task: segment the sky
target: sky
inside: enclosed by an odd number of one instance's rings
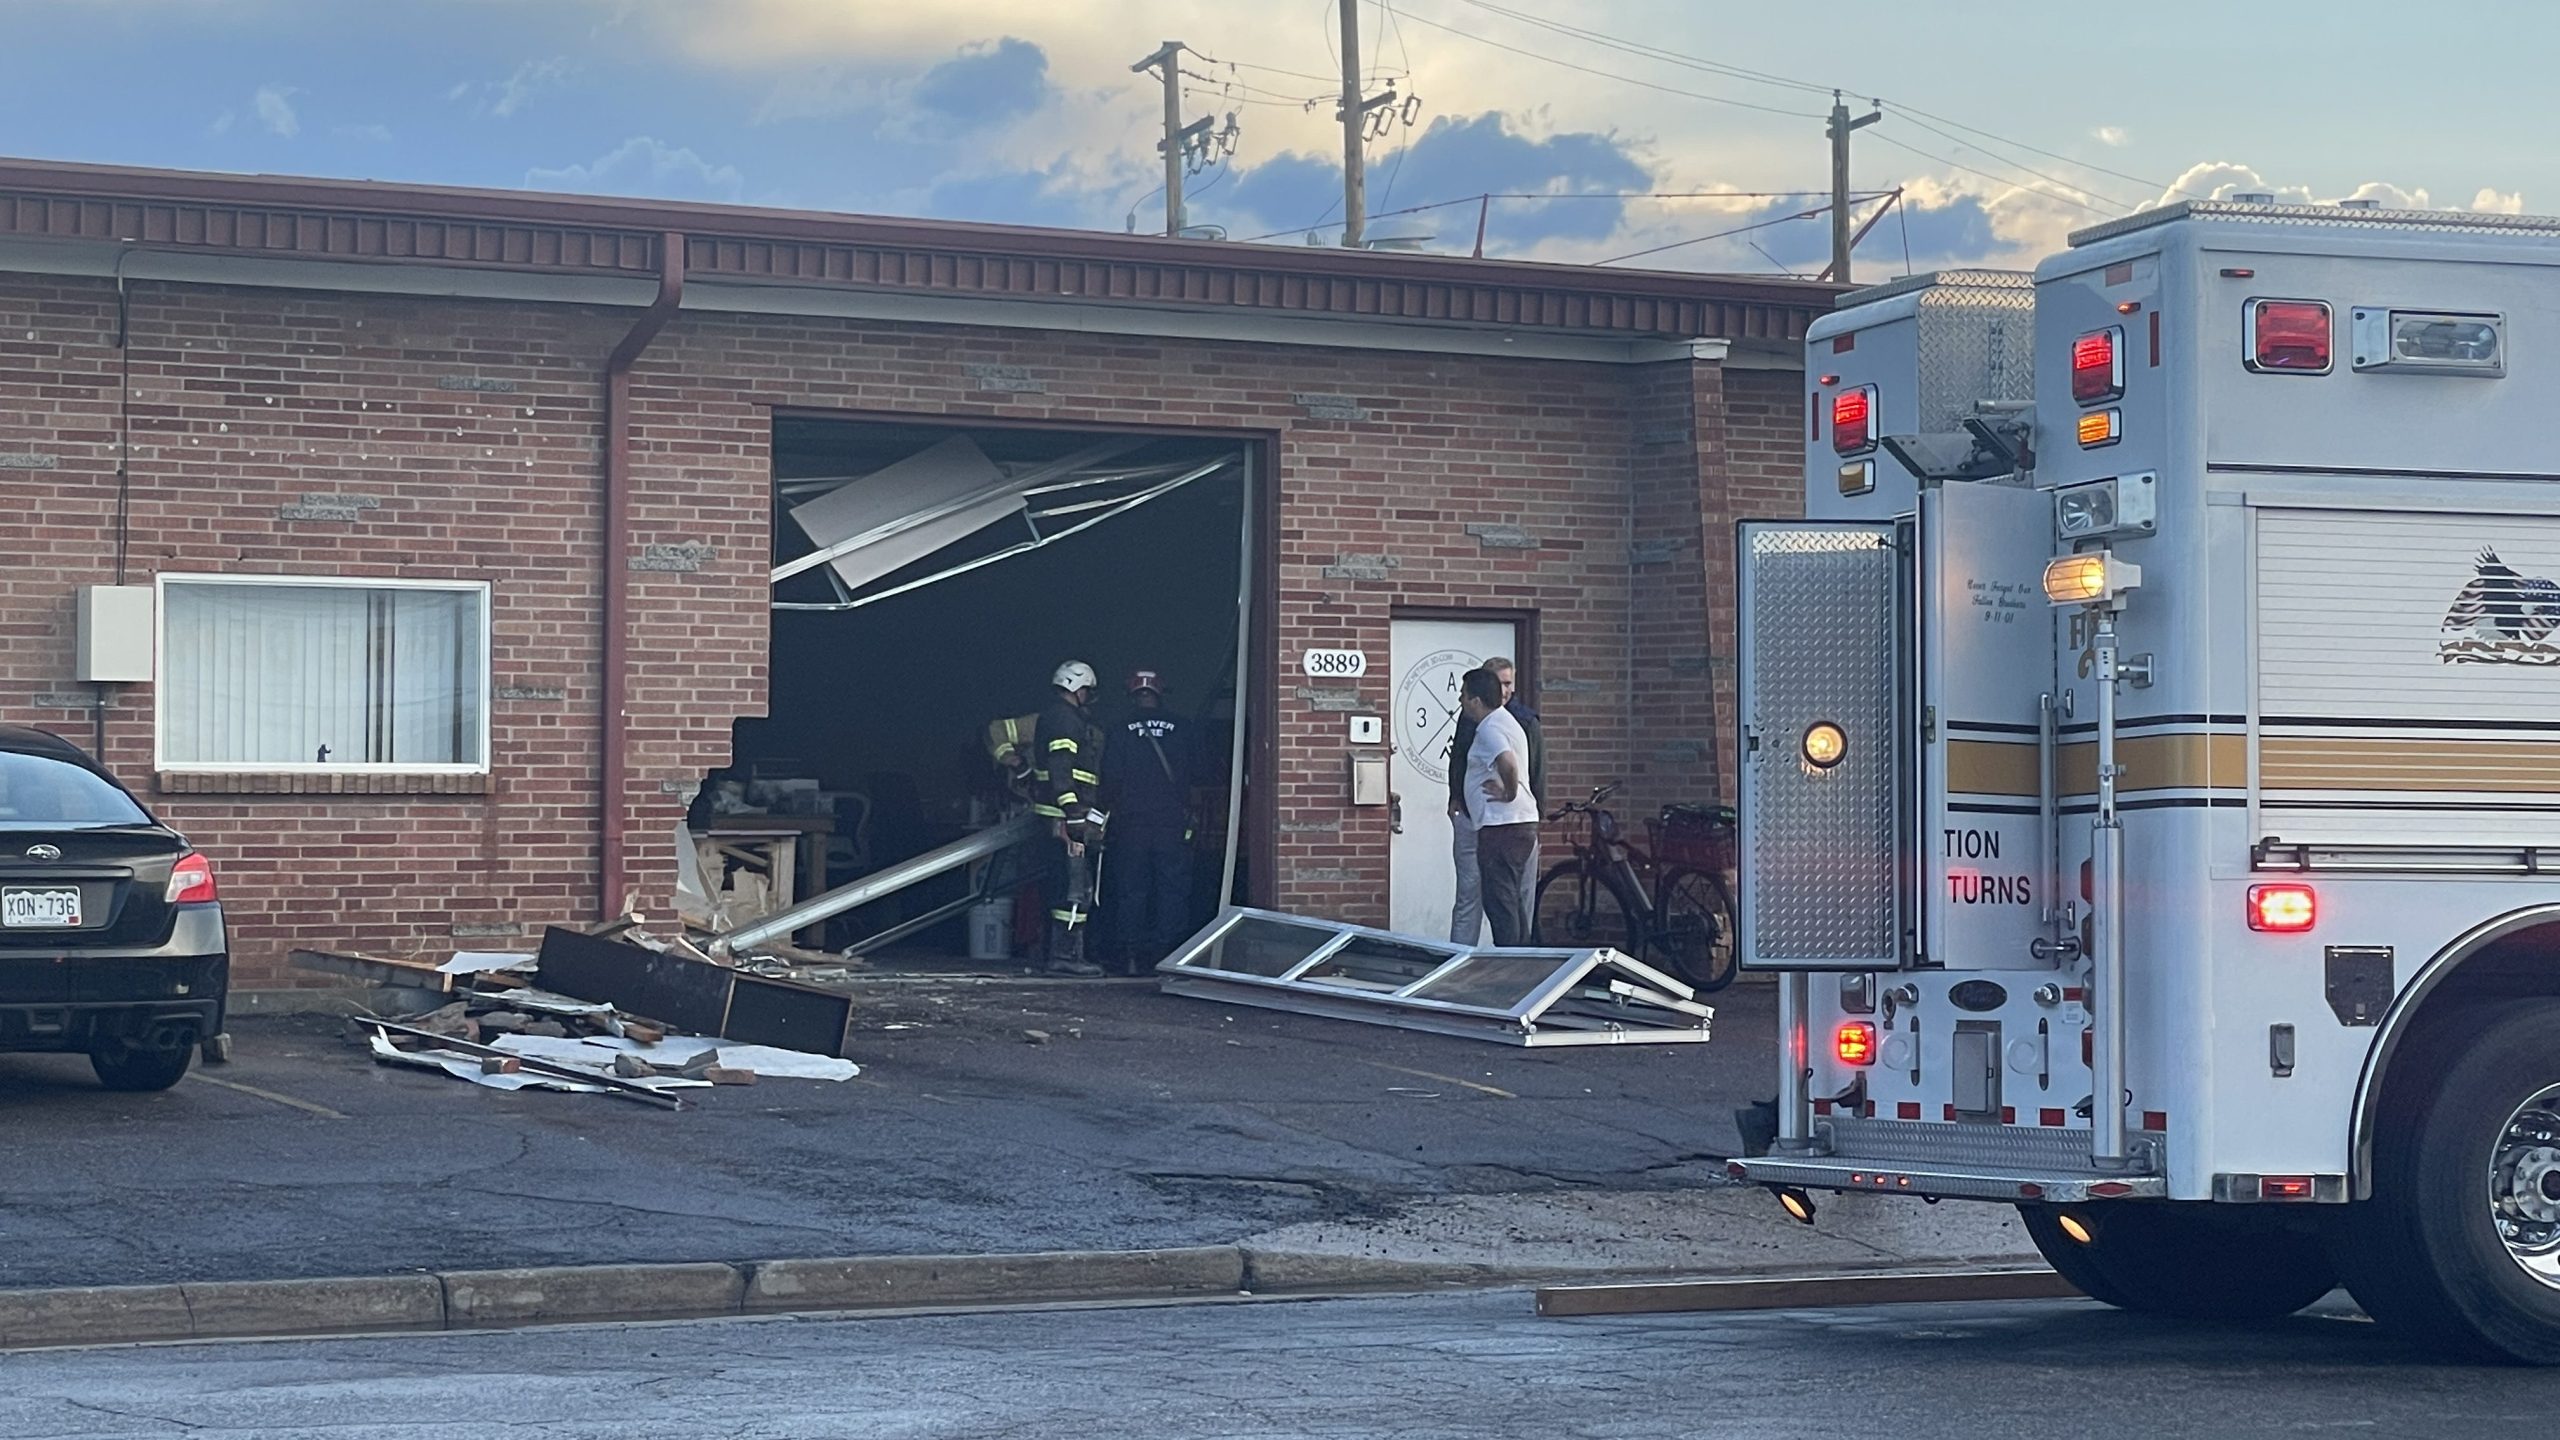
[[[1831,0],[1819,7],[1703,0],[1357,0],[1366,93],[1395,95],[1365,147],[1370,236],[1452,253],[1509,258],[1809,277],[1828,259],[1829,92],[1885,117],[1852,140],[1858,279],[1961,264],[2025,266],[2063,246],[2069,230],[2171,199],[2250,190],[2453,209],[2560,210],[2560,150],[2541,135],[2552,104],[2528,67],[2560,41],[2560,7],[2545,0],[2156,0],[2119,5],[1991,0]],[[2,0],[12,77],[0,94],[0,153],[43,159],[598,194],[1161,233],[1162,85],[1131,66],[1169,39],[1183,42],[1184,114],[1220,137],[1187,182],[1186,221],[1238,242],[1334,244],[1341,234],[1338,0]]]

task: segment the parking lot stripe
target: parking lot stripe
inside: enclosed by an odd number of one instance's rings
[[[343,1120],[351,1118],[343,1113],[321,1105],[241,1083],[219,1079],[197,1072],[190,1072],[187,1078],[280,1104],[326,1118]]]
[[[1372,1061],[1361,1061],[1371,1067],[1420,1078],[1425,1078],[1462,1087],[1498,1098],[1516,1099],[1518,1095],[1503,1089],[1451,1076]]]

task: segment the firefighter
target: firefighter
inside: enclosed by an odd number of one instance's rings
[[[1086,926],[1092,901],[1090,844],[1099,840],[1107,816],[1098,809],[1102,739],[1088,709],[1099,683],[1093,668],[1082,661],[1061,664],[1053,674],[1054,697],[1039,716],[1033,740],[1034,811],[1050,820],[1059,856],[1059,883],[1052,892],[1046,974],[1091,977],[1104,972],[1084,958]]]
[[[1188,926],[1191,871],[1189,793],[1195,770],[1187,730],[1164,704],[1164,685],[1157,671],[1143,669],[1131,672],[1126,686],[1135,712],[1113,732],[1103,800],[1108,812],[1111,859],[1106,871],[1106,903],[1114,919],[1119,970],[1138,975],[1162,959],[1183,936]]]

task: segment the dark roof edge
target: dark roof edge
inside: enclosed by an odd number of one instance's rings
[[[1123,235],[1104,232],[679,202],[258,174],[150,169],[0,157],[0,201],[56,199],[145,205],[192,204],[302,211],[330,216],[437,220],[445,223],[546,225],[623,232],[638,238],[676,230],[693,242],[729,240],[880,247],[986,256],[1221,269],[1329,280],[1502,286],[1587,296],[1789,307],[1818,316],[1847,288],[1825,282],[1670,271],[1605,269],[1552,263]]]

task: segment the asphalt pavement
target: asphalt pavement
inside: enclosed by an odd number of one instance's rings
[[[2071,1301],[1554,1320],[1533,1317],[1525,1292],[1446,1297],[1005,1312],[928,1318],[792,1319],[0,1355],[0,1433],[22,1440],[222,1434],[293,1440],[519,1435],[556,1440],[829,1440],[1037,1440],[1041,1437],[1381,1437],[1442,1440],[1814,1435],[2196,1437],[2337,1431],[2412,1439],[2543,1433],[2554,1379],[2547,1372],[2446,1367],[2410,1354],[2340,1307],[2253,1329],[2175,1325]]]
[[[853,1054],[866,1073],[841,1085],[776,1080],[690,1093],[691,1108],[667,1113],[601,1095],[496,1092],[430,1073],[376,1067],[332,1019],[238,1018],[235,1064],[203,1070],[164,1095],[109,1095],[78,1058],[0,1056],[0,1122],[12,1142],[0,1178],[0,1288],[340,1276],[499,1266],[1216,1245],[1268,1232],[1406,1223],[1418,1207],[1439,1206],[1456,1241],[1483,1197],[1662,1197],[1667,1205],[1726,1186],[1719,1161],[1736,1146],[1731,1110],[1771,1088],[1770,994],[1745,985],[1722,995],[1712,1044],[1533,1050],[1161,996],[1148,983],[881,982],[863,988]]]

